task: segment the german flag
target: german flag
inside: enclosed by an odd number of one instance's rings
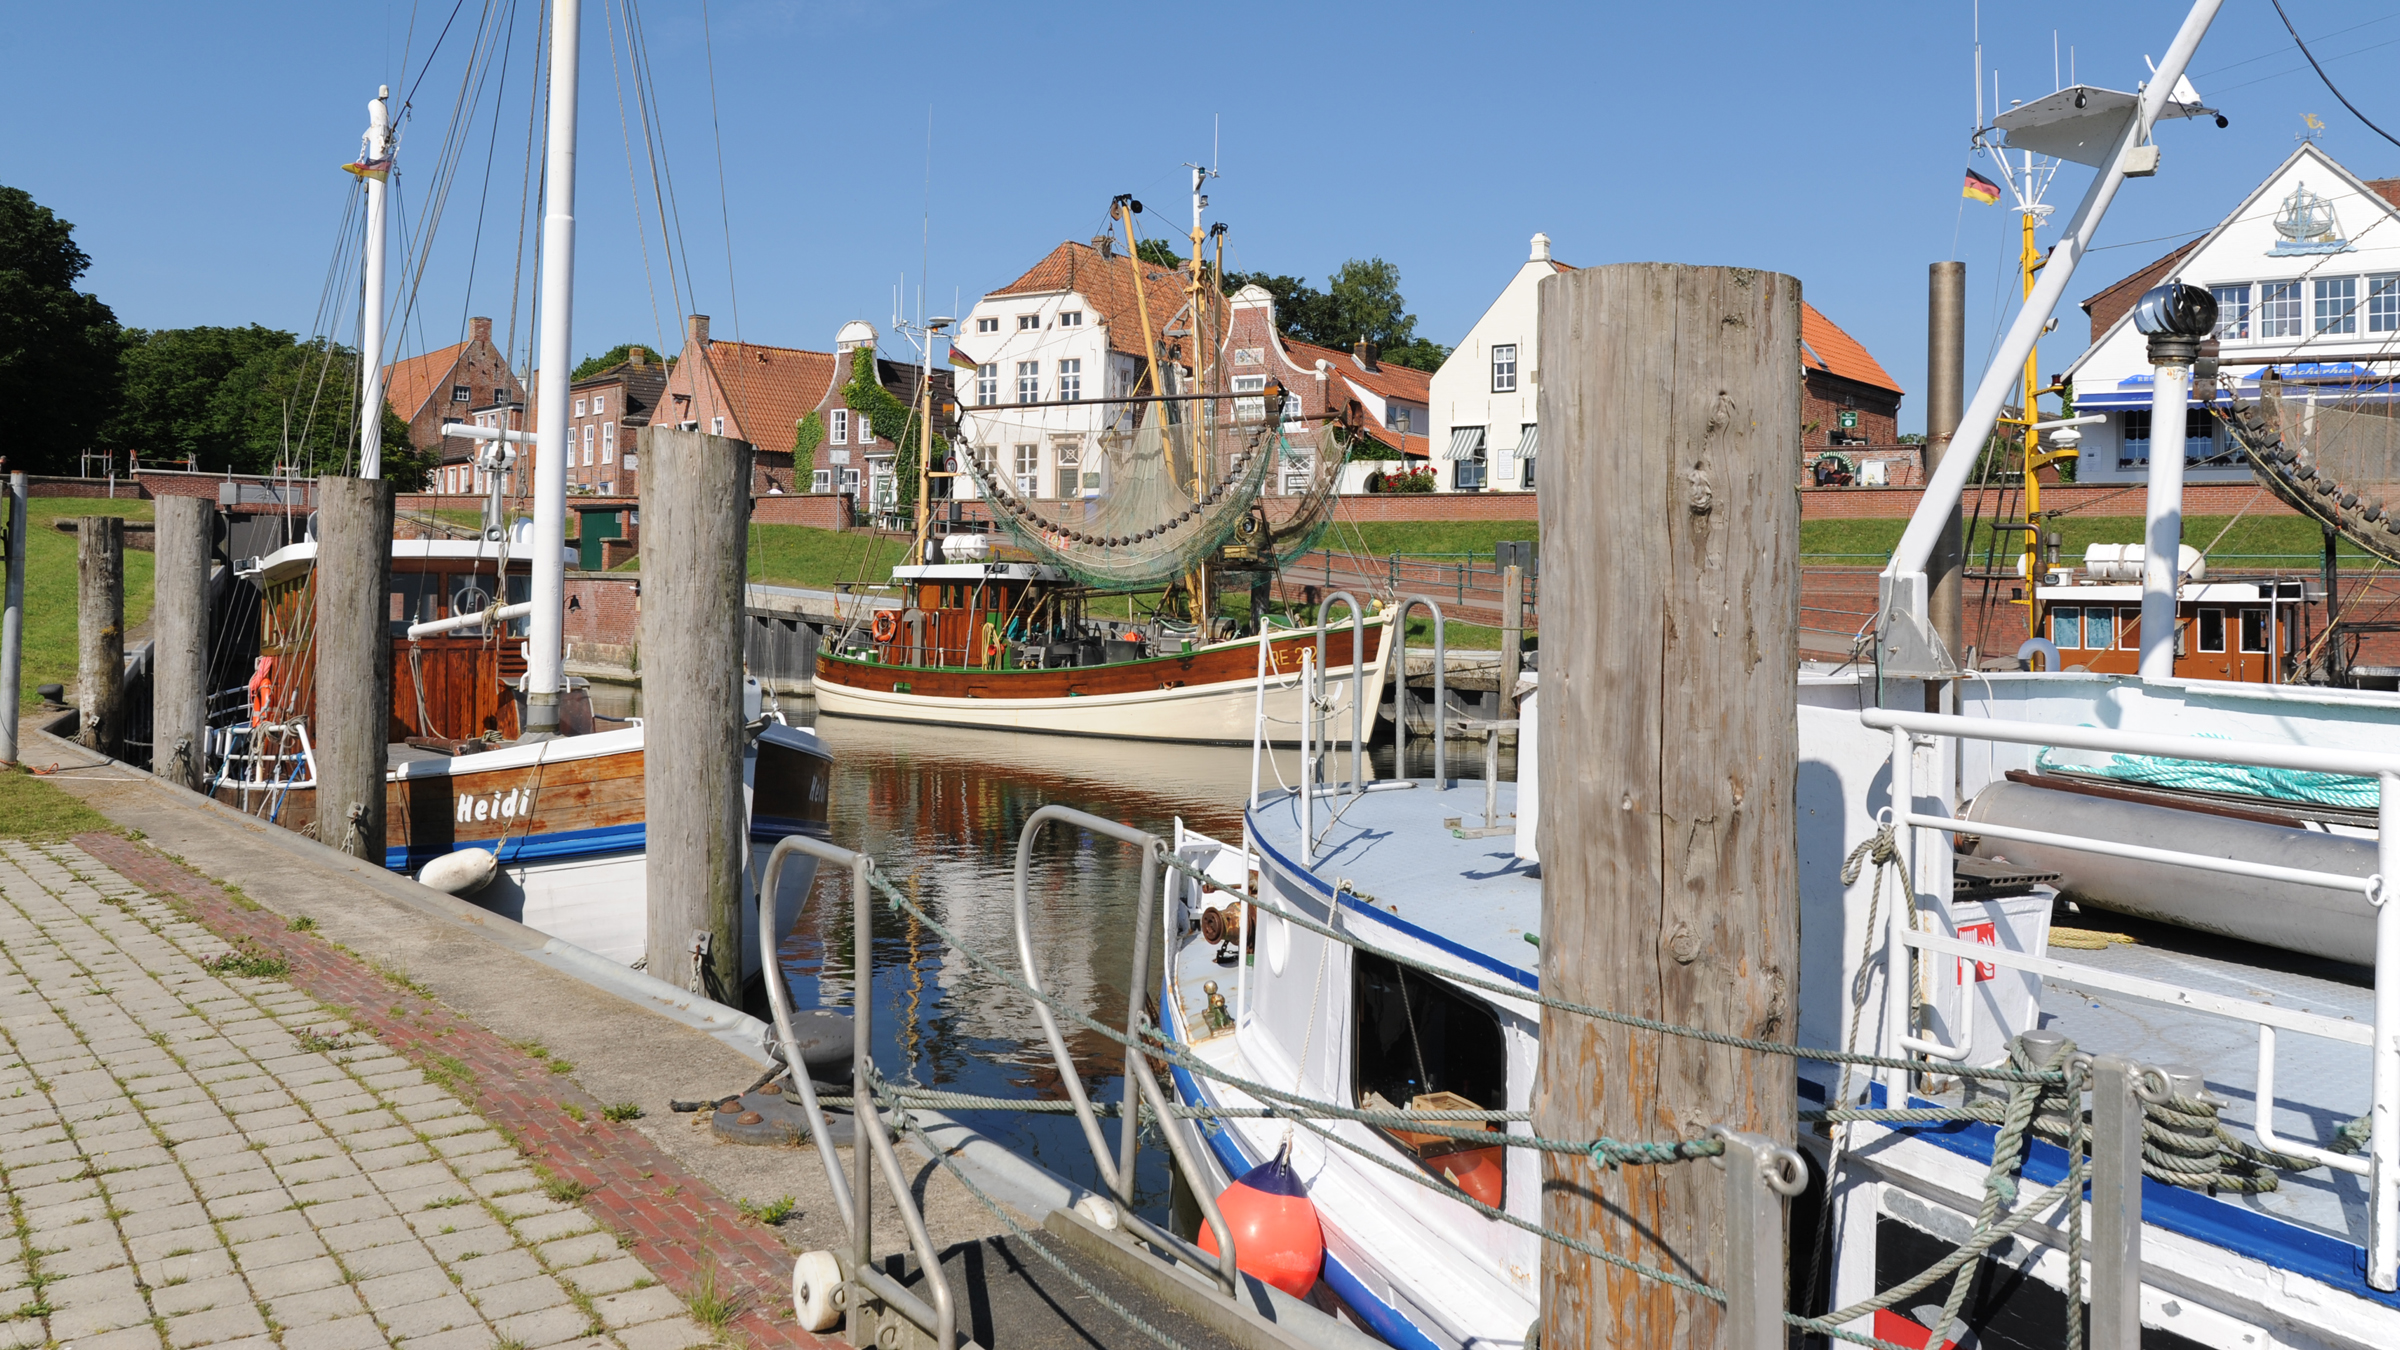
[[[1997,202],[2002,192],[1998,184],[1970,168],[1965,174],[1961,195],[1988,205]]]
[[[956,367],[969,370],[976,370],[979,364],[975,359],[953,345],[949,350],[948,359],[950,364]]]

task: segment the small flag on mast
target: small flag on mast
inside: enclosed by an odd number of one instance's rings
[[[1961,195],[1986,204],[1996,203],[2002,193],[1998,184],[1970,168],[1966,171]]]
[[[959,368],[971,370],[977,369],[979,364],[975,359],[953,345],[949,350],[948,359],[950,364]]]
[[[364,160],[343,165],[343,170],[361,179],[371,179],[378,182],[386,182],[392,166],[392,158],[388,155],[381,158],[372,160]]]

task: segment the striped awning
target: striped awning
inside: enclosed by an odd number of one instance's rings
[[[1531,460],[1537,458],[1539,425],[1527,425],[1523,429],[1519,444],[1514,452],[1514,457],[1520,460]]]
[[[1485,427],[1455,427],[1452,439],[1443,458],[1450,460],[1472,460],[1484,447]]]

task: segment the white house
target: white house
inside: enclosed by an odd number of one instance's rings
[[[2077,414],[2105,413],[2108,421],[2085,427],[2076,474],[2079,483],[2143,480],[2156,431],[2150,424],[2152,377],[2144,339],[2131,321],[2131,305],[2147,287],[2171,280],[2208,288],[2218,300],[2222,382],[2239,398],[2253,397],[2260,374],[2271,366],[2288,380],[2328,379],[2348,383],[2370,373],[2399,371],[2400,325],[2400,179],[2361,180],[2311,143],[2304,143],[2207,234],[2085,301],[2095,327],[2093,343],[2068,369]],[[2189,481],[2247,480],[2250,470],[2197,399],[2182,434]]]
[[[1537,286],[1543,278],[1574,269],[1551,259],[1549,236],[1537,233],[1532,237],[1530,255],[1430,380],[1430,439],[1441,490],[1531,490],[1534,486],[1538,441],[1536,404],[1539,379]]]
[[[1142,325],[1143,302],[1162,361],[1174,366],[1181,357],[1174,320],[1186,302],[1186,275],[1118,253],[1105,235],[1089,245],[1064,242],[1018,279],[985,295],[961,321],[951,349],[973,367],[957,371],[963,442],[1026,499],[1054,500],[1096,496],[1103,490],[1103,462],[1092,437],[1108,425],[1106,419],[1131,417],[1129,405],[1104,402],[1130,394],[1148,360]],[[1090,406],[1014,409],[1015,404],[1086,402]],[[953,480],[958,496],[976,495],[971,478]]]

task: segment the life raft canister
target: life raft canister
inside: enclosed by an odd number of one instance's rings
[[[248,703],[253,722],[264,722],[273,704],[275,695],[275,657],[262,655],[255,660],[253,673],[247,683]]]

